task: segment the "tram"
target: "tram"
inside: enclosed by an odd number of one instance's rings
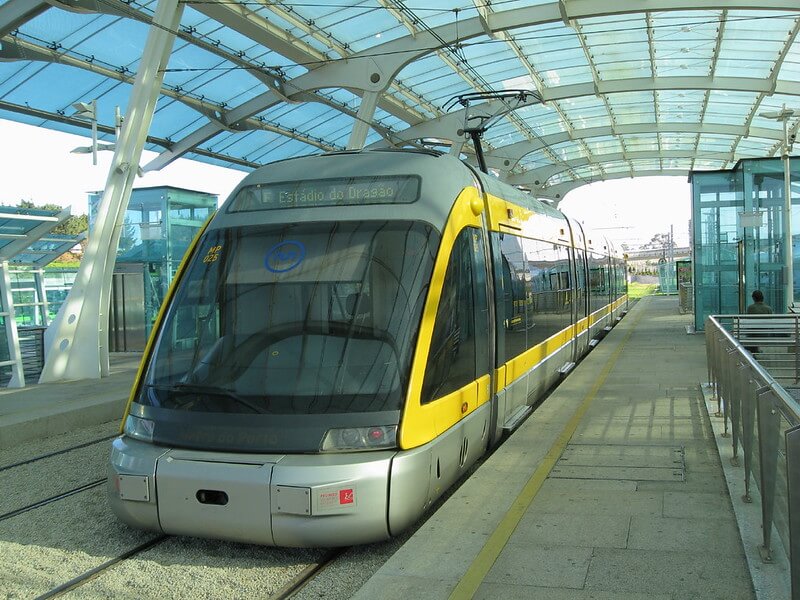
[[[113,441],[109,467],[108,497],[113,511],[125,524],[170,534],[207,537],[278,546],[341,546],[385,540],[411,526],[475,461],[524,419],[538,399],[625,313],[627,296],[624,264],[608,241],[524,192],[477,171],[452,156],[423,150],[344,151],[276,162],[248,174],[209,222],[187,253],[157,320],[126,408],[120,437]]]

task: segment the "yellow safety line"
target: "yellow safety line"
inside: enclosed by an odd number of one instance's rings
[[[595,396],[612,370],[625,345],[641,319],[640,314],[617,348],[605,364],[598,379],[588,393],[521,492],[514,501],[498,526],[489,538],[456,587],[450,595],[449,600],[466,600],[472,598],[508,541],[521,519],[536,496],[547,477],[561,455]]]

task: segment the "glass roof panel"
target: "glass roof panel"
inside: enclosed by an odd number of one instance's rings
[[[778,75],[778,79],[796,82],[800,81],[800,44],[796,39],[790,49],[779,71]]]
[[[536,151],[528,154],[521,158],[518,164],[519,168],[524,171],[528,171],[539,168],[549,166],[559,161],[554,161],[552,157],[547,153],[543,151]]]
[[[654,53],[657,76],[704,76],[709,74],[718,30],[719,11],[687,11],[673,12],[652,13]]]
[[[567,98],[557,103],[573,127],[579,129],[594,127],[611,126],[611,120],[607,108],[601,98],[594,96],[585,96],[581,97]]]
[[[33,41],[39,44],[78,54],[84,54],[87,58],[93,56],[102,57],[105,62],[120,66],[124,65],[129,66],[138,62],[148,30],[147,25],[132,20],[114,16],[75,13],[61,10],[47,10],[20,27],[21,39]],[[116,40],[114,44],[108,44],[108,39]]]
[[[736,125],[744,125],[747,120],[758,97],[756,93],[719,90],[711,90],[709,94],[709,100],[704,119],[707,122]]]
[[[434,53],[409,64],[400,71],[397,79],[417,94],[423,96],[431,103],[440,109],[445,102],[457,94],[473,91],[464,80],[449,67],[439,56]]]
[[[661,160],[663,168],[668,169],[680,169],[687,170],[691,168],[691,159],[666,158]]]
[[[528,126],[538,135],[542,136],[561,132],[566,130],[566,125],[561,119],[556,107],[557,103],[549,103],[545,105],[540,104],[521,108],[515,111],[517,116],[525,121]]]
[[[49,112],[63,111],[67,114],[73,114],[71,103],[79,101],[88,101],[95,97],[96,91],[108,90],[110,86],[116,85],[100,75],[60,64],[49,64],[33,72],[41,76],[14,77],[14,85],[10,86],[0,84],[0,99],[14,104],[36,106]],[[53,80],[70,80],[70,85],[53,89]],[[5,63],[0,62],[0,78],[5,74]],[[113,105],[110,113],[113,117]]]
[[[648,171],[659,170],[661,166],[660,158],[655,158],[653,159],[636,159],[630,161],[634,168],[634,171]]]
[[[41,266],[47,265],[55,260],[85,238],[85,234],[75,235],[67,235],[51,234],[47,233],[45,237],[35,241],[23,252],[11,258],[9,262],[13,264],[23,264]]]
[[[12,252],[11,248],[5,249],[11,244],[17,242],[20,236],[27,236],[37,227],[44,223],[51,223],[53,227],[58,224],[57,211],[30,209],[25,209],[14,207],[0,206],[0,234],[14,237],[0,237],[0,252],[6,254]]]
[[[710,134],[702,134],[699,139],[698,144],[698,152],[730,152],[736,139],[732,136],[718,135]]]
[[[753,157],[764,156],[769,156],[777,145],[774,140],[770,140],[755,138],[743,138],[737,146],[736,151],[737,155]]]
[[[514,39],[526,57],[536,70],[545,87],[552,87],[593,81],[592,74],[585,54],[573,29],[567,27],[562,23],[551,23],[538,26],[512,30]]]
[[[630,173],[631,169],[631,164],[627,161],[621,161],[615,162],[607,163],[603,165],[603,169],[607,174],[626,173]]]
[[[204,123],[206,119],[193,110],[187,110],[186,106],[177,100],[162,98],[157,106],[158,119],[154,119],[150,129],[150,135],[161,138],[170,139],[179,139]]]
[[[586,157],[582,147],[571,142],[563,142],[565,143],[554,144],[549,146],[548,149],[559,158],[562,160],[569,160]]]
[[[716,76],[726,76],[735,77],[740,76],[744,70],[749,77],[758,78],[768,78],[777,57],[780,53],[793,26],[794,13],[788,13],[729,11],[725,31],[725,35],[721,45],[717,67],[715,72]]]
[[[354,6],[348,6],[337,3],[328,5],[321,3],[306,3],[291,7],[308,21],[312,21],[315,27],[332,33],[334,38],[344,44],[349,45],[350,52],[358,52],[382,43],[408,35],[409,31],[388,12],[371,3],[360,3]],[[265,8],[266,14],[271,13]]]
[[[258,8],[257,13],[268,19],[269,23],[280,30],[285,31],[293,39],[292,43],[311,50],[315,54],[321,54],[330,59],[341,58],[343,46],[338,39],[323,33],[313,24],[309,25],[304,15],[293,7],[291,12],[286,10],[280,5],[273,5],[269,9],[259,7],[255,4],[248,3],[248,9]],[[309,7],[304,5],[303,10]]]
[[[603,174],[603,171],[601,165],[591,164],[576,167],[571,170],[578,179],[584,178],[582,179],[591,180],[601,178]],[[556,176],[562,176],[562,181],[573,180],[573,178],[568,171],[563,173],[560,173]],[[552,179],[547,182],[552,185],[553,184]]]
[[[659,137],[661,149],[666,151],[670,150],[675,151],[693,151],[697,137],[695,134],[665,133],[661,133]]]
[[[550,101],[546,107],[528,107],[501,121],[483,137],[490,148],[598,127],[603,137],[570,140],[546,150],[533,154],[521,165],[538,166],[576,157],[659,151],[695,153],[695,131],[747,126],[775,132],[775,140],[704,134],[699,149],[706,157],[735,151],[737,156],[772,153],[782,132],[780,123],[758,116],[761,112],[779,110],[783,104],[800,111],[797,94],[762,96],[753,92],[693,89],[618,92],[597,98],[586,85],[593,81],[590,59],[600,80],[640,78],[643,88],[651,87],[651,58],[656,76],[666,76],[683,88],[693,84],[683,78],[697,75],[702,86],[770,79],[777,57],[781,57],[779,90],[790,90],[800,79],[800,42],[795,31],[799,11],[729,10],[672,10],[650,13],[631,5],[629,13],[574,21],[569,26],[560,21],[509,30],[512,41],[483,34],[406,65],[387,91],[393,98],[382,99],[367,137],[368,143],[378,141],[383,128],[400,129],[443,114],[442,105],[454,95],[489,88],[556,87],[558,96],[569,95],[572,84],[575,97]],[[179,141],[208,124],[211,111],[237,107],[268,90],[257,73],[274,67],[290,78],[300,76],[321,55],[331,59],[374,48],[392,40],[411,38],[410,33],[479,16],[475,2],[414,0],[391,4],[370,0],[334,2],[247,2],[236,0],[212,9],[202,3],[186,5],[181,22],[181,34],[203,44],[202,48],[181,37],[175,43],[150,134],[152,138]],[[102,139],[113,140],[114,106],[126,110],[132,85],[90,70],[134,74],[157,0],[124,2],[136,19],[50,7],[20,27],[15,38],[5,37],[0,75],[0,116],[85,135],[88,129],[69,122],[72,103],[97,98]],[[217,164],[261,162],[345,146],[355,121],[340,111],[358,111],[360,96],[337,87],[316,92],[326,102],[280,103],[256,112],[241,132],[221,130],[188,156]],[[541,4],[556,4],[552,0],[485,2],[488,13]],[[280,34],[293,45],[290,59],[265,46]],[[626,135],[622,141],[610,133],[612,125],[635,131],[638,125],[661,133]],[[26,61],[25,53],[49,53],[68,64]],[[261,37],[237,24],[267,25],[272,29]],[[228,10],[226,26],[206,15]],[[719,31],[723,33],[717,64],[712,64]],[[299,140],[265,129],[293,131]],[[460,75],[452,67],[464,59]],[[156,144],[146,143],[147,148],[163,152]],[[517,47],[528,63],[518,59]]]
[[[583,20],[579,24],[591,51],[598,75],[601,80],[622,79],[640,77],[649,77],[653,75],[650,63],[646,21],[642,15],[619,15],[608,17],[600,17]]]
[[[658,151],[658,137],[654,134],[628,134],[620,137],[627,152]]]
[[[605,95],[612,110],[616,124],[655,123],[655,113],[654,94],[651,90],[646,92],[633,92],[610,94]]]
[[[705,92],[698,90],[658,90],[656,94],[658,105],[658,121],[666,123],[695,123],[699,122],[705,100]]]
[[[693,168],[696,170],[719,170],[724,168],[728,161],[699,158],[695,160]]]
[[[529,72],[519,60],[517,56],[508,44],[489,44],[481,43],[479,38],[478,42],[473,42],[464,46],[463,51],[464,61],[468,67],[467,76],[488,82],[488,89],[509,89],[520,86],[515,83],[521,80],[530,82]],[[528,82],[527,89],[531,89],[532,85]]]
[[[253,153],[247,159],[257,163],[266,163],[297,156],[303,156],[320,152],[321,150],[300,140],[290,138],[267,131],[253,131],[242,141],[234,141],[243,136],[232,133],[225,137],[214,138],[214,144],[206,142],[198,147],[235,157],[234,150],[242,150]]]
[[[186,6],[181,23],[182,30],[187,33],[232,55],[237,55],[240,51],[244,54],[243,58],[250,59],[257,64],[262,64],[272,68],[281,69],[288,77],[296,77],[307,71],[306,67],[297,64],[274,51],[228,28],[222,27],[220,23],[195,10],[190,6]]]
[[[604,154],[621,153],[623,148],[618,138],[610,136],[602,136],[604,137],[599,137],[584,139],[584,142],[591,153],[595,156]]]
[[[522,128],[506,119],[503,119],[495,125],[484,134],[484,140],[491,146],[496,148],[513,144],[525,140],[531,139],[535,136],[530,134],[525,123],[522,121]]]

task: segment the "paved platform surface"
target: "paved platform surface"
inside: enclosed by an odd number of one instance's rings
[[[24,388],[0,388],[0,449],[8,448],[28,440],[50,436],[70,431],[76,427],[97,424],[121,418],[141,357],[141,353],[112,353],[110,359],[110,375],[104,379],[28,386]]]
[[[679,315],[676,297],[648,297],[639,302],[536,411],[353,597],[363,600],[421,598],[653,600],[701,599],[750,599],[756,596],[700,384],[707,378],[703,335],[686,335],[691,316]]]
[[[788,598],[785,566],[759,564],[755,547],[759,539],[757,506],[740,503],[741,474],[731,470],[728,460],[730,440],[711,429],[719,419],[709,415],[700,387],[706,379],[704,337],[685,333],[691,317],[678,314],[676,297],[644,298],[533,414],[355,595],[357,599],[430,598],[625,600]],[[0,390],[0,448],[120,418],[141,354],[113,354],[110,378]],[[749,512],[751,521],[737,527],[736,517]],[[717,441],[725,458],[721,465]]]

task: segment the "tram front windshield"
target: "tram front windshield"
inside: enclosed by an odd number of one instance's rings
[[[203,238],[166,314],[137,402],[164,409],[210,413],[282,414],[289,415],[398,411],[405,396],[420,317],[440,236],[431,226],[418,222],[350,222],[262,225],[209,231]]]

